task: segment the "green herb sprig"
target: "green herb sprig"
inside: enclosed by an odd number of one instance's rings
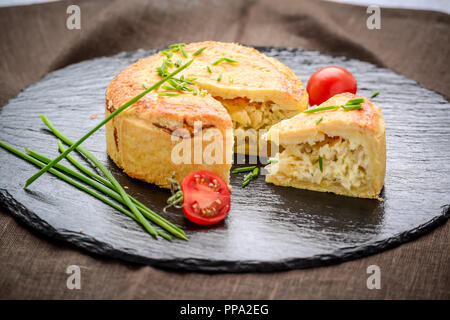
[[[323,117],[319,118],[316,122],[316,126],[317,125],[323,120]]]
[[[309,114],[323,111],[336,109],[341,108],[342,108],[346,111],[361,109],[362,107],[361,103],[363,103],[365,99],[361,98],[356,98],[358,99],[352,99],[347,101],[345,105],[335,105],[319,107],[311,108],[307,110],[303,111],[303,113]]]
[[[197,56],[201,54],[207,47],[202,47],[204,48],[201,48],[196,51],[191,55],[196,56]]]
[[[234,63],[238,63],[238,61],[228,58],[224,57],[221,58],[211,64],[215,66],[221,63],[222,62]]]
[[[248,167],[244,167],[233,169],[232,172],[234,174],[247,172],[252,171],[257,167],[255,166],[250,166]]]
[[[122,207],[111,201],[107,198],[96,192],[77,182],[67,175],[55,169],[57,167],[65,171],[70,172],[70,174],[76,177],[80,178],[80,180],[87,179],[86,177],[74,171],[59,164],[56,164],[54,168],[49,169],[48,171],[62,180],[91,195],[109,205],[119,211],[125,214],[131,218],[139,222],[133,213],[127,210]],[[27,161],[39,167],[44,167],[45,163],[38,160],[34,158],[29,155],[25,154],[1,141],[0,142],[0,146],[6,150]],[[161,236],[168,240],[172,240],[172,237],[163,231],[161,230],[156,230],[157,235]],[[120,195],[109,189],[111,191],[111,195],[115,195],[117,199],[116,200],[122,199]],[[33,152],[32,150],[28,149],[29,151]],[[52,160],[47,158],[50,162]],[[92,180],[94,185],[95,181]],[[104,192],[107,192],[106,188]]]
[[[242,184],[242,187],[245,188],[250,182],[252,180],[258,177],[259,173],[259,168],[257,167],[253,169],[253,171],[245,176],[244,175],[244,180]]]
[[[320,155],[318,159],[319,167],[320,170],[323,174],[323,159]]]
[[[371,96],[371,98],[373,98],[377,97],[380,93],[381,92],[378,91],[374,92]]]
[[[156,213],[145,206],[137,200],[130,196],[130,198],[146,217],[179,238],[187,240],[186,236],[183,230],[163,218]],[[91,171],[76,160],[69,154],[65,158],[87,176],[96,180],[114,191],[114,186],[110,181]],[[74,141],[69,138],[60,131],[45,117],[42,118],[43,122],[58,139],[58,147],[61,153],[65,153],[66,149],[61,142],[62,141],[68,145],[73,145]],[[100,161],[91,153],[81,146],[76,150],[85,157],[93,162],[94,164]],[[37,159],[47,163],[46,159]],[[59,166],[59,163],[54,166]],[[99,189],[100,191],[104,191]]]
[[[87,133],[63,153],[52,161],[38,172],[27,180],[25,187],[26,188],[43,174],[55,164],[59,162],[62,159],[68,154],[74,150],[82,143],[99,129],[113,118],[119,114],[139,100],[143,97],[148,93],[158,88],[165,82],[170,79],[175,75],[179,73],[190,65],[193,61],[192,59],[185,64],[156,83],[133,98],[124,103],[123,105],[113,112],[96,126]]]

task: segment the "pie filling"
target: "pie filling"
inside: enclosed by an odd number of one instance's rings
[[[286,181],[296,181],[323,187],[338,186],[342,187],[350,191],[363,188],[368,184],[368,157],[362,145],[358,144],[354,145],[347,140],[341,137],[332,137],[325,135],[325,139],[312,144],[305,143],[282,146],[285,149],[275,156],[276,161],[267,167],[269,174],[286,179]]]
[[[246,98],[224,99],[219,97],[215,97],[227,110],[232,120],[234,136],[236,141],[235,146],[239,153],[241,145],[246,154],[251,147],[257,149],[260,137],[267,132],[270,127],[284,119],[292,117],[300,111],[282,109],[276,104],[271,101],[261,102],[252,102]]]

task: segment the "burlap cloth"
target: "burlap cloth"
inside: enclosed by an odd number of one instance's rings
[[[237,42],[245,44],[299,47],[355,58],[390,68],[421,83],[426,87],[449,97],[450,15],[435,12],[392,9],[381,9],[381,30],[369,30],[366,26],[367,8],[326,2],[290,0],[234,1],[207,1],[191,0],[169,1],[104,1],[74,1],[81,7],[81,30],[66,29],[67,8],[72,2],[66,1],[20,7],[0,8],[0,105],[15,96],[22,88],[40,79],[47,73],[72,63],[95,57],[144,48],[160,47],[171,43],[210,40]],[[0,298],[96,298],[233,299],[372,298],[450,298],[450,235],[450,227],[448,223],[420,239],[374,256],[333,266],[304,270],[266,274],[221,274],[217,275],[170,272],[150,267],[133,265],[115,260],[97,257],[34,233],[15,220],[3,209],[0,214]],[[69,290],[66,286],[66,267],[73,264],[81,266],[82,276],[82,290]],[[381,267],[381,290],[369,290],[366,286],[366,267],[373,263]]]

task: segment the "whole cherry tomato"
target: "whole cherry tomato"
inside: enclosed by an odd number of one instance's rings
[[[307,91],[309,95],[309,102],[311,106],[319,105],[335,95],[340,93],[349,92],[355,94],[357,90],[357,83],[354,77],[350,72],[343,68],[335,66],[328,66],[330,67],[325,67],[318,70],[312,75],[307,84]]]

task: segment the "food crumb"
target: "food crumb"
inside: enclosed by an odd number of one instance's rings
[[[80,229],[80,233],[83,233],[83,229],[81,227]]]
[[[91,119],[95,119],[99,116],[97,115],[99,114],[95,113],[91,115],[90,118]]]
[[[124,186],[125,189],[129,189],[129,187],[128,186]]]

